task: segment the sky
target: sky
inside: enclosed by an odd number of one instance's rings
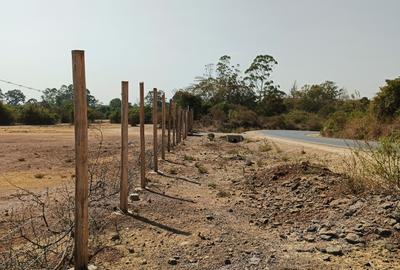
[[[217,62],[220,56],[227,54],[232,57],[232,64],[240,64],[243,71],[258,54],[270,54],[279,62],[273,73],[273,79],[284,91],[288,91],[296,80],[297,85],[320,83],[329,79],[351,92],[358,90],[362,96],[372,97],[386,81],[400,76],[400,0],[192,0],[25,0],[0,0],[0,79],[10,81],[40,89],[58,87],[72,83],[71,49],[85,49],[87,87],[102,103],[108,103],[112,98],[120,96],[121,80],[128,80],[130,84],[130,102],[138,102],[138,83],[143,81],[147,92],[154,87],[165,91],[169,99],[176,89],[189,86],[196,76],[202,75],[206,64]],[[37,92],[21,88],[28,97],[41,97]],[[4,91],[19,88],[0,82],[0,88]]]

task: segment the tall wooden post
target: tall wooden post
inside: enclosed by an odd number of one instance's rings
[[[182,113],[183,113],[183,130],[182,128],[183,132],[183,139],[186,140],[187,132],[186,133],[187,127],[187,111],[185,108]]]
[[[154,168],[153,168],[155,172],[158,172],[158,144],[157,125],[157,100],[158,102],[157,94],[157,90],[155,87],[153,90],[153,134],[153,149],[154,161],[153,159],[154,164]]]
[[[145,130],[144,123],[145,125],[144,106],[144,83],[140,81],[140,134],[140,172],[141,178],[140,182],[141,188],[145,188],[146,184],[145,171],[146,162],[145,155]]]
[[[172,120],[171,122],[172,114],[172,99],[170,99],[168,109],[168,132],[167,147],[167,151],[170,152],[171,148],[171,128]]]
[[[194,118],[194,111],[192,108],[190,115],[190,131],[193,132]]]
[[[74,256],[75,270],[86,270],[88,266],[88,142],[87,119],[87,100],[85,76],[85,62],[84,51],[80,50],[72,50],[72,57],[73,82],[74,88],[74,114],[75,136],[75,230],[74,239],[75,243]]]
[[[162,97],[162,130],[161,147],[161,157],[164,161],[165,159],[165,137],[166,113],[166,109],[165,94],[163,94]]]
[[[120,191],[120,208],[122,212],[127,212],[128,202],[128,109],[128,81],[122,81],[121,84],[121,115],[121,168]]]
[[[181,109],[178,105],[176,108],[177,112],[177,116],[176,120],[177,122],[176,135],[177,143],[178,145],[181,141],[181,136],[180,132],[181,126],[180,128],[181,124]]]
[[[179,123],[180,121],[179,128],[179,132],[180,142],[183,141],[184,137],[183,139],[183,124],[184,126],[183,117],[183,110],[184,109],[180,108],[180,112]]]
[[[173,134],[172,145],[175,146],[176,146],[177,142],[176,138],[177,134],[176,130],[177,122],[177,107],[175,102],[173,100],[173,113],[172,111],[173,117],[172,115],[173,119]]]

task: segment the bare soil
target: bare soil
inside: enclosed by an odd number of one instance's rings
[[[263,147],[265,141],[250,135],[245,141],[234,144],[226,142],[218,134],[213,142],[205,136],[189,138],[166,155],[166,161],[160,161],[160,168],[167,176],[148,171],[149,186],[146,190],[136,189],[141,199],[130,203],[131,214],[125,215],[113,210],[118,204],[117,200],[110,202],[109,219],[118,225],[108,228],[106,236],[107,246],[91,257],[91,263],[102,269],[400,269],[400,198],[399,194],[365,193],[354,195],[346,190],[346,178],[335,169],[340,163],[341,155],[304,145],[298,146],[286,142],[267,140],[271,148]],[[1,129],[0,134],[1,179],[2,207],[7,209],[14,187],[9,185],[5,180],[14,180],[19,185],[39,191],[47,187],[56,186],[73,177],[73,131],[70,125],[50,128],[13,127]],[[119,154],[119,125],[104,125],[103,129],[104,143],[108,149],[103,158]],[[131,148],[138,148],[137,128],[130,128]],[[96,149],[96,131],[91,129],[92,149]],[[45,174],[42,178],[35,177],[38,173]],[[140,183],[135,179],[135,187]]]

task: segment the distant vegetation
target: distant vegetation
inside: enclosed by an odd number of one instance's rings
[[[278,62],[270,55],[258,55],[243,73],[238,65],[231,65],[231,56],[223,55],[216,64],[206,64],[204,75],[196,78],[191,86],[177,90],[173,98],[182,107],[189,106],[194,109],[196,121],[202,126],[220,131],[238,131],[255,128],[316,130],[327,136],[362,139],[371,139],[394,134],[400,125],[400,77],[392,80],[387,80],[385,86],[381,87],[376,96],[371,100],[366,97],[361,97],[357,91],[351,94],[331,81],[326,81],[318,84],[298,86],[295,82],[291,88],[284,92],[272,79],[273,71]],[[42,124],[69,123],[73,122],[73,85],[63,85],[59,89],[53,88],[44,91],[40,101],[33,99],[27,100],[24,94],[18,89],[3,93],[0,89],[0,125],[11,125],[16,123],[31,124]],[[113,123],[120,123],[121,102],[120,98],[113,98],[108,105],[101,104],[87,89],[89,106],[88,115],[90,121],[97,119],[108,119]],[[133,126],[139,123],[139,108],[137,104],[129,104],[129,121]],[[145,122],[151,122],[153,92],[148,92],[145,102]],[[158,97],[158,104],[161,109],[161,90]]]

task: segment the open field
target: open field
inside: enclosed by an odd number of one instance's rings
[[[166,161],[160,161],[160,170],[169,176],[148,172],[149,187],[145,190],[137,189],[141,200],[130,203],[131,215],[123,215],[114,209],[118,204],[118,197],[108,201],[106,218],[111,223],[102,234],[104,248],[91,254],[91,263],[102,269],[338,269],[399,269],[400,234],[397,219],[400,213],[399,196],[394,194],[366,193],[355,195],[346,190],[344,177],[328,169],[328,165],[338,165],[342,154],[305,145],[297,145],[289,142],[266,140],[249,135],[244,142],[234,144],[224,141],[217,133],[215,141],[210,141],[206,137],[190,137],[166,156]],[[1,171],[2,209],[11,207],[6,203],[14,189],[5,180],[10,180],[23,187],[37,191],[55,187],[69,181],[73,174],[73,129],[69,126],[43,127],[18,127],[2,128],[0,136],[2,163]],[[104,149],[100,158],[106,160],[113,157],[119,158],[119,125],[107,125],[102,127]],[[129,158],[134,159],[138,149],[137,128],[133,127],[129,131],[132,151]],[[95,151],[99,134],[91,127],[90,132],[91,149]],[[138,187],[138,179],[133,179],[134,186]],[[36,178],[36,174],[43,174],[43,178]]]

